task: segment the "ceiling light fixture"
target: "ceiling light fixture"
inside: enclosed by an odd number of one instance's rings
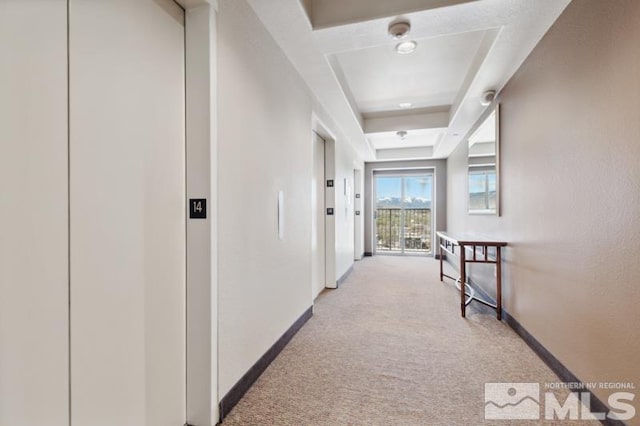
[[[403,130],[401,131],[396,132],[397,136],[399,136],[401,140],[405,140],[406,137],[408,132]]]
[[[410,41],[404,41],[396,45],[395,49],[398,54],[403,54],[401,55],[408,54],[414,52],[417,46],[417,42],[412,40],[408,40]]]
[[[402,102],[404,103],[399,103],[399,107],[403,109],[407,109],[411,107],[412,105],[412,103],[408,102]]]

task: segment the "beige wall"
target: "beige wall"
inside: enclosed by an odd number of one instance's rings
[[[312,169],[311,103],[306,86],[245,1],[224,0],[219,3],[218,26],[218,122],[219,268],[219,385],[221,398],[311,304],[311,195]],[[278,239],[277,199],[279,190],[284,191],[285,239]]]
[[[68,424],[68,264],[67,129],[66,0],[4,1],[0,2],[0,425],[44,425],[59,426]]]
[[[505,253],[504,308],[582,381],[635,381],[639,387],[640,324],[640,263],[638,259],[640,240],[640,48],[640,2],[633,0],[604,1],[596,0],[574,0],[501,93],[502,217],[466,215],[466,146],[462,143],[448,160],[448,230],[454,232],[471,231],[506,240],[511,244]],[[488,288],[492,275],[483,278],[477,267],[472,277]],[[608,391],[597,391],[605,403]],[[640,425],[640,415],[631,423]]]
[[[219,273],[219,389],[221,398],[276,341],[312,303],[314,293],[320,289],[312,286],[312,230],[313,130],[319,123],[333,139],[334,153],[331,173],[336,183],[335,206],[335,238],[326,241],[336,249],[324,259],[330,264],[326,283],[335,282],[354,262],[353,203],[347,203],[343,193],[344,178],[348,179],[353,194],[353,169],[363,166],[331,118],[312,95],[307,86],[245,0],[223,0],[219,2],[218,26],[218,115]],[[277,223],[277,193],[284,190],[285,239],[278,240]]]

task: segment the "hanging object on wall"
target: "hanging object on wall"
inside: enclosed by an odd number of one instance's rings
[[[284,224],[285,226],[284,217],[284,193],[281,189],[278,193],[278,236],[279,240],[284,240]]]

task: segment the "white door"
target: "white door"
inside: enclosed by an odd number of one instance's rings
[[[325,287],[325,141],[314,133],[313,138],[313,162],[314,166],[312,188],[312,202],[313,206],[312,221],[312,298],[314,299]]]
[[[73,425],[174,426],[185,424],[185,174],[184,11],[173,2],[164,0],[72,0],[69,4],[70,26],[70,130],[71,180],[71,418]]]

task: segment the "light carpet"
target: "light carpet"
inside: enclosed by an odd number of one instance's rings
[[[338,290],[325,290],[316,301],[312,317],[224,420],[223,426],[248,425],[464,425],[600,424],[594,421],[485,420],[485,383],[524,382],[539,383],[543,393],[546,383],[558,383],[559,379],[507,325],[496,320],[495,315],[470,308],[465,319],[460,317],[458,292],[452,284],[439,282],[438,262],[430,257],[375,256],[356,263],[353,272]],[[559,402],[566,399],[567,391],[555,391]]]

